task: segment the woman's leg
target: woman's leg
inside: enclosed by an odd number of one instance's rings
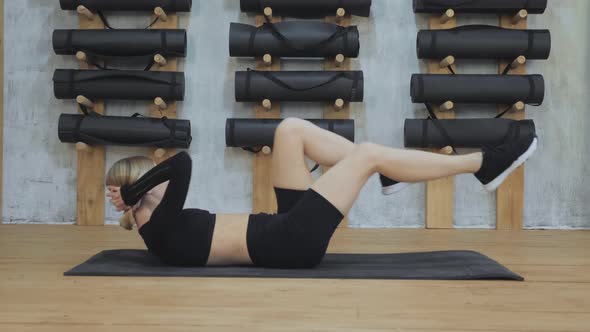
[[[276,131],[273,147],[272,176],[273,186],[279,188],[297,190],[307,190],[313,182],[308,166],[305,161],[306,156],[318,164],[325,166],[332,166],[339,162],[354,150],[355,144],[342,137],[321,128],[308,121],[294,118],[289,118],[282,121]]]
[[[371,143],[365,143],[354,146],[352,152],[316,181],[311,188],[332,203],[343,215],[347,215],[358,196],[360,191],[370,176],[377,172],[394,179],[405,182],[420,182],[465,173],[475,173],[481,168],[483,157],[482,153],[476,153],[458,156],[451,156],[419,151],[395,149]]]

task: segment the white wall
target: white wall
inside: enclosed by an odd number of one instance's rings
[[[58,0],[5,0],[5,85],[3,221],[10,223],[60,223],[75,222],[76,153],[73,146],[60,143],[57,137],[57,120],[60,113],[75,113],[73,101],[58,101],[53,97],[51,77],[55,68],[78,68],[73,58],[53,55],[50,32],[57,28],[77,28],[77,18],[73,13],[60,11]],[[553,36],[553,49],[550,61],[535,61],[528,65],[529,72],[545,74],[547,90],[544,106],[528,108],[527,115],[536,121],[541,142],[538,152],[527,165],[525,225],[530,228],[573,228],[590,227],[589,137],[590,117],[586,108],[590,103],[588,92],[590,68],[587,60],[590,56],[589,29],[590,2],[583,0],[551,0],[547,13],[530,18],[530,28],[550,28]],[[187,97],[180,107],[178,116],[192,120],[194,140],[190,152],[194,160],[192,188],[186,206],[203,208],[220,213],[248,213],[251,207],[252,156],[240,150],[225,149],[224,128],[226,117],[253,117],[252,105],[236,104],[233,99],[233,72],[253,65],[253,61],[228,58],[228,24],[233,21],[252,23],[253,17],[239,13],[239,0],[207,1],[194,1],[193,13],[181,15],[181,25],[189,30],[189,55],[181,63],[187,77]],[[411,104],[409,93],[410,74],[424,71],[424,64],[415,57],[415,40],[418,29],[427,27],[425,18],[413,15],[410,1],[374,0],[371,19],[353,18],[361,32],[361,57],[354,62],[354,67],[365,71],[365,104],[353,106],[358,142],[367,140],[398,147],[402,146],[403,120],[409,117],[425,117],[421,106]],[[416,185],[394,197],[381,197],[377,178],[372,178],[350,215],[350,224],[362,227],[424,227],[424,185]],[[495,220],[495,195],[485,192],[472,176],[459,176],[456,185],[456,225],[462,227],[493,227]],[[283,104],[283,116],[321,117],[321,104]],[[106,111],[111,115],[130,115],[136,112],[147,113],[147,103],[109,102]],[[111,17],[112,24],[121,27],[139,27],[148,23],[148,16],[117,14]],[[468,73],[495,73],[498,65],[492,62],[463,62],[457,70]],[[138,149],[108,147],[107,167],[119,158],[146,152]],[[456,113],[461,117],[493,117],[495,107],[483,107],[476,110],[459,108]],[[284,69],[322,69],[321,61],[285,61]],[[482,23],[497,24],[497,19],[490,17],[460,17],[459,24]],[[118,215],[107,206],[108,220],[115,221]]]

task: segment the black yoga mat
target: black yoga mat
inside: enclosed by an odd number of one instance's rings
[[[523,120],[519,121],[508,119],[464,119],[442,120],[437,120],[438,126],[433,120],[421,119],[406,119],[404,127],[404,144],[406,148],[440,148],[451,145],[457,148],[481,148],[486,145],[496,146],[508,141],[529,135],[535,133],[535,125],[533,120]],[[443,129],[453,142],[449,142],[447,138],[442,132]]]
[[[497,14],[503,13],[510,14],[514,14],[520,10],[525,9],[532,14],[542,14],[545,10],[547,6],[547,0],[413,0],[414,13],[442,13],[448,9],[452,9],[458,13]]]
[[[149,11],[153,11],[155,7],[161,7],[168,12],[186,12],[191,10],[192,0],[60,0],[60,5],[63,10],[75,10],[80,4],[92,11],[102,10],[109,11],[138,11],[142,10]]]
[[[362,71],[257,71],[252,70],[248,71],[239,71],[235,73],[235,98],[237,102],[260,102],[266,99],[273,101],[286,101],[317,102],[324,101],[333,102],[339,99],[351,102],[361,102],[363,98],[363,92],[364,80]]]
[[[75,99],[79,94],[91,99],[145,100],[153,100],[157,97],[161,97],[166,101],[176,101],[184,99],[185,82],[184,73],[180,72],[146,71],[111,70],[71,70],[57,69],[53,77],[55,97],[59,99]]]
[[[272,147],[274,140],[275,130],[282,120],[280,119],[227,119],[225,132],[226,138],[226,143],[227,147],[260,147],[267,146]],[[355,134],[354,120],[340,120],[314,119],[309,121],[322,128],[328,130],[354,142]]]
[[[435,30],[422,30],[418,33],[417,42],[417,53],[419,59],[442,59],[450,55],[460,59],[502,59],[513,60],[522,55],[529,59],[548,59],[551,48],[551,36],[549,30],[527,30],[507,29],[493,26],[481,25],[470,25],[451,29]]]
[[[128,276],[161,277],[207,277],[230,278],[280,278],[303,279],[399,279],[422,280],[508,280],[523,281],[523,278],[486,256],[474,251],[449,251],[395,254],[328,254],[320,265],[313,269],[274,269],[254,267],[177,267],[164,265],[158,258],[143,250],[108,250],[95,255],[87,261],[64,273],[65,276]]]
[[[443,103],[447,101],[458,103],[480,103],[503,104],[513,104],[519,101],[532,105],[539,105],[543,102],[545,90],[543,75],[450,75],[428,74],[414,74],[411,78],[411,98],[414,103]]]
[[[372,0],[240,0],[241,12],[263,13],[264,8],[269,7],[273,9],[273,15],[296,17],[315,17],[334,16],[339,8],[344,8],[348,14],[367,17],[370,15],[370,9]]]
[[[82,142],[91,145],[115,145],[172,148],[189,148],[192,139],[190,121],[186,120],[134,117],[122,117],[72,114],[62,114],[59,119],[58,128],[58,137],[62,143],[75,143]]]
[[[152,58],[155,54],[160,54],[166,57],[182,57],[186,56],[187,42],[186,30],[177,29],[90,29],[88,30],[54,30],[52,40],[55,53],[62,55],[72,55],[79,51],[85,52],[87,56],[98,57],[148,57]]]
[[[281,57],[330,57],[341,54],[349,58],[356,58],[359,53],[359,32],[356,26],[344,27],[331,23],[300,21],[288,21],[279,23],[266,23],[260,27],[237,23],[231,23],[229,40],[230,56],[235,57],[260,57],[266,54]]]

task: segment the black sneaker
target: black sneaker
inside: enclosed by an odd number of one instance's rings
[[[409,186],[410,185],[409,183],[399,182],[396,181],[384,176],[384,175],[379,174],[382,187],[382,191],[383,195],[391,195],[399,192],[403,190]]]
[[[486,190],[491,191],[495,191],[511,173],[524,163],[533,154],[537,147],[538,143],[538,138],[534,135],[530,135],[525,137],[512,141],[496,147],[486,147],[482,149],[483,155],[483,162],[480,170],[474,174],[479,181],[483,184]]]

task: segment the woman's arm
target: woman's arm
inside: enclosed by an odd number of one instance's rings
[[[121,187],[121,196],[124,202],[129,206],[133,206],[150,190],[156,186],[166,181],[169,181],[166,191],[158,207],[159,210],[170,211],[178,211],[183,208],[186,198],[190,182],[192,167],[192,161],[189,155],[183,151],[168,159],[153,168],[134,183],[130,185],[125,185]]]

